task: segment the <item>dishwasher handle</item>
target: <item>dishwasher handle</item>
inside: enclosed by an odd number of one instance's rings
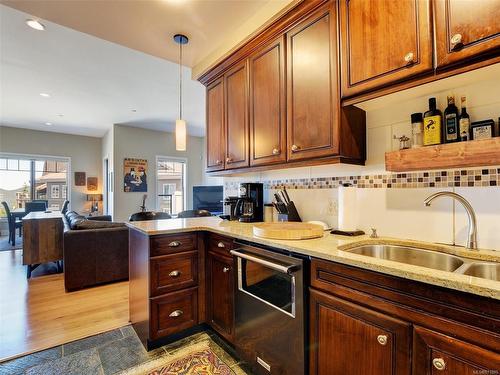
[[[286,274],[290,274],[299,269],[300,269],[300,265],[295,264],[293,265],[286,266],[272,262],[268,260],[252,255],[245,253],[243,253],[237,250],[230,250],[230,252],[233,256],[254,262],[260,264],[277,271]]]

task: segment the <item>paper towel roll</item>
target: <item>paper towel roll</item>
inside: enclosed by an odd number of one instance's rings
[[[338,197],[338,212],[339,230],[346,231],[353,231],[357,230],[358,222],[357,192],[357,188],[350,186],[339,186]]]

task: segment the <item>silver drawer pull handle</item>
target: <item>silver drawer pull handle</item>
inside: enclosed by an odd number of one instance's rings
[[[223,272],[226,273],[230,271],[230,267],[223,267]]]
[[[181,272],[177,270],[173,270],[175,271],[171,271],[169,274],[170,277],[175,278],[180,276],[181,274]]]
[[[225,248],[225,244],[222,242],[218,242],[217,247],[220,248]]]
[[[432,362],[434,367],[438,370],[441,371],[442,371],[446,368],[446,364],[444,360],[445,359],[439,358],[434,358]]]
[[[182,244],[181,243],[177,241],[174,241],[170,242],[168,246],[171,247],[178,247]]]
[[[378,335],[377,338],[378,343],[385,346],[387,343],[387,336],[385,335]]]
[[[181,310],[176,310],[172,312],[169,315],[169,317],[174,318],[179,317],[183,315],[183,311]]]

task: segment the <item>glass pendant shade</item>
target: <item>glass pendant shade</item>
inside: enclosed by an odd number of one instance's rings
[[[177,119],[176,121],[175,132],[176,150],[179,151],[186,151],[186,143],[187,139],[186,126],[186,121],[181,119]]]

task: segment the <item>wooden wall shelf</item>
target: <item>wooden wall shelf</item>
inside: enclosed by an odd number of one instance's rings
[[[423,170],[448,169],[470,167],[500,165],[500,137],[490,139],[439,145],[389,152],[385,153],[385,158],[386,170],[396,172]]]

